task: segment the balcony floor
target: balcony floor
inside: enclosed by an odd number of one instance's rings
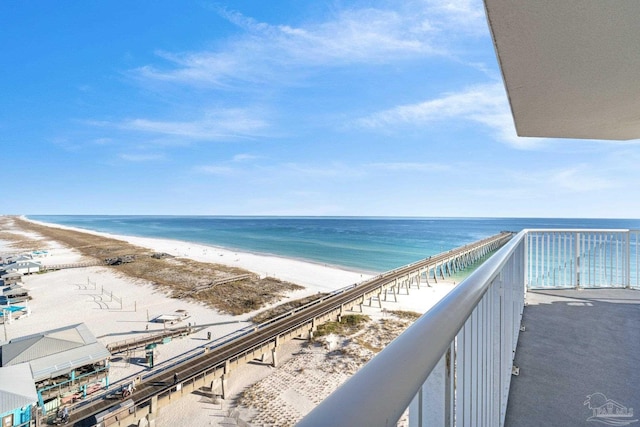
[[[640,291],[625,289],[554,290],[529,291],[523,317],[526,330],[521,332],[514,362],[520,369],[520,375],[512,377],[505,423],[506,427],[535,426],[640,425],[640,334]],[[593,393],[602,393],[591,398],[592,408],[605,402],[605,395],[611,408],[631,407],[636,414],[628,417],[592,417],[596,414],[585,403]]]

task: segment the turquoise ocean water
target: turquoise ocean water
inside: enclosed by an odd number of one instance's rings
[[[248,252],[270,254],[322,263],[369,272],[383,272],[503,231],[519,231],[525,228],[619,228],[640,229],[640,219],[568,219],[538,218],[385,218],[349,217],[229,217],[207,216],[101,216],[61,215],[51,216],[29,215],[29,219],[116,234],[179,240],[228,248]]]

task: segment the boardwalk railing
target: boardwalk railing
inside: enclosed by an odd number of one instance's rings
[[[105,265],[104,261],[94,260],[95,261],[90,261],[75,263],[63,264],[47,265],[43,265],[42,268],[43,271],[50,271],[66,269],[78,268],[82,268],[96,266],[100,266]]]
[[[513,364],[527,287],[638,287],[640,232],[627,230],[524,230],[516,236],[331,395],[305,417],[297,426],[394,426],[408,407],[410,426],[503,426],[511,377],[518,370]]]

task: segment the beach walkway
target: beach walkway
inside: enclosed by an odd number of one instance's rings
[[[523,317],[524,331],[520,335],[514,363],[520,368],[519,375],[512,377],[505,424],[509,427],[611,425],[639,425],[640,414],[633,414],[640,406],[640,291],[629,289],[561,289],[529,291]]]

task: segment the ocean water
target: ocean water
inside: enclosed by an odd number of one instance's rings
[[[248,252],[270,254],[300,259],[368,272],[383,272],[504,231],[519,231],[525,228],[619,228],[640,229],[640,219],[564,219],[542,218],[385,218],[351,217],[230,217],[208,216],[105,216],[59,215],[53,216],[29,215],[29,219],[115,234],[181,240],[221,247]]]

